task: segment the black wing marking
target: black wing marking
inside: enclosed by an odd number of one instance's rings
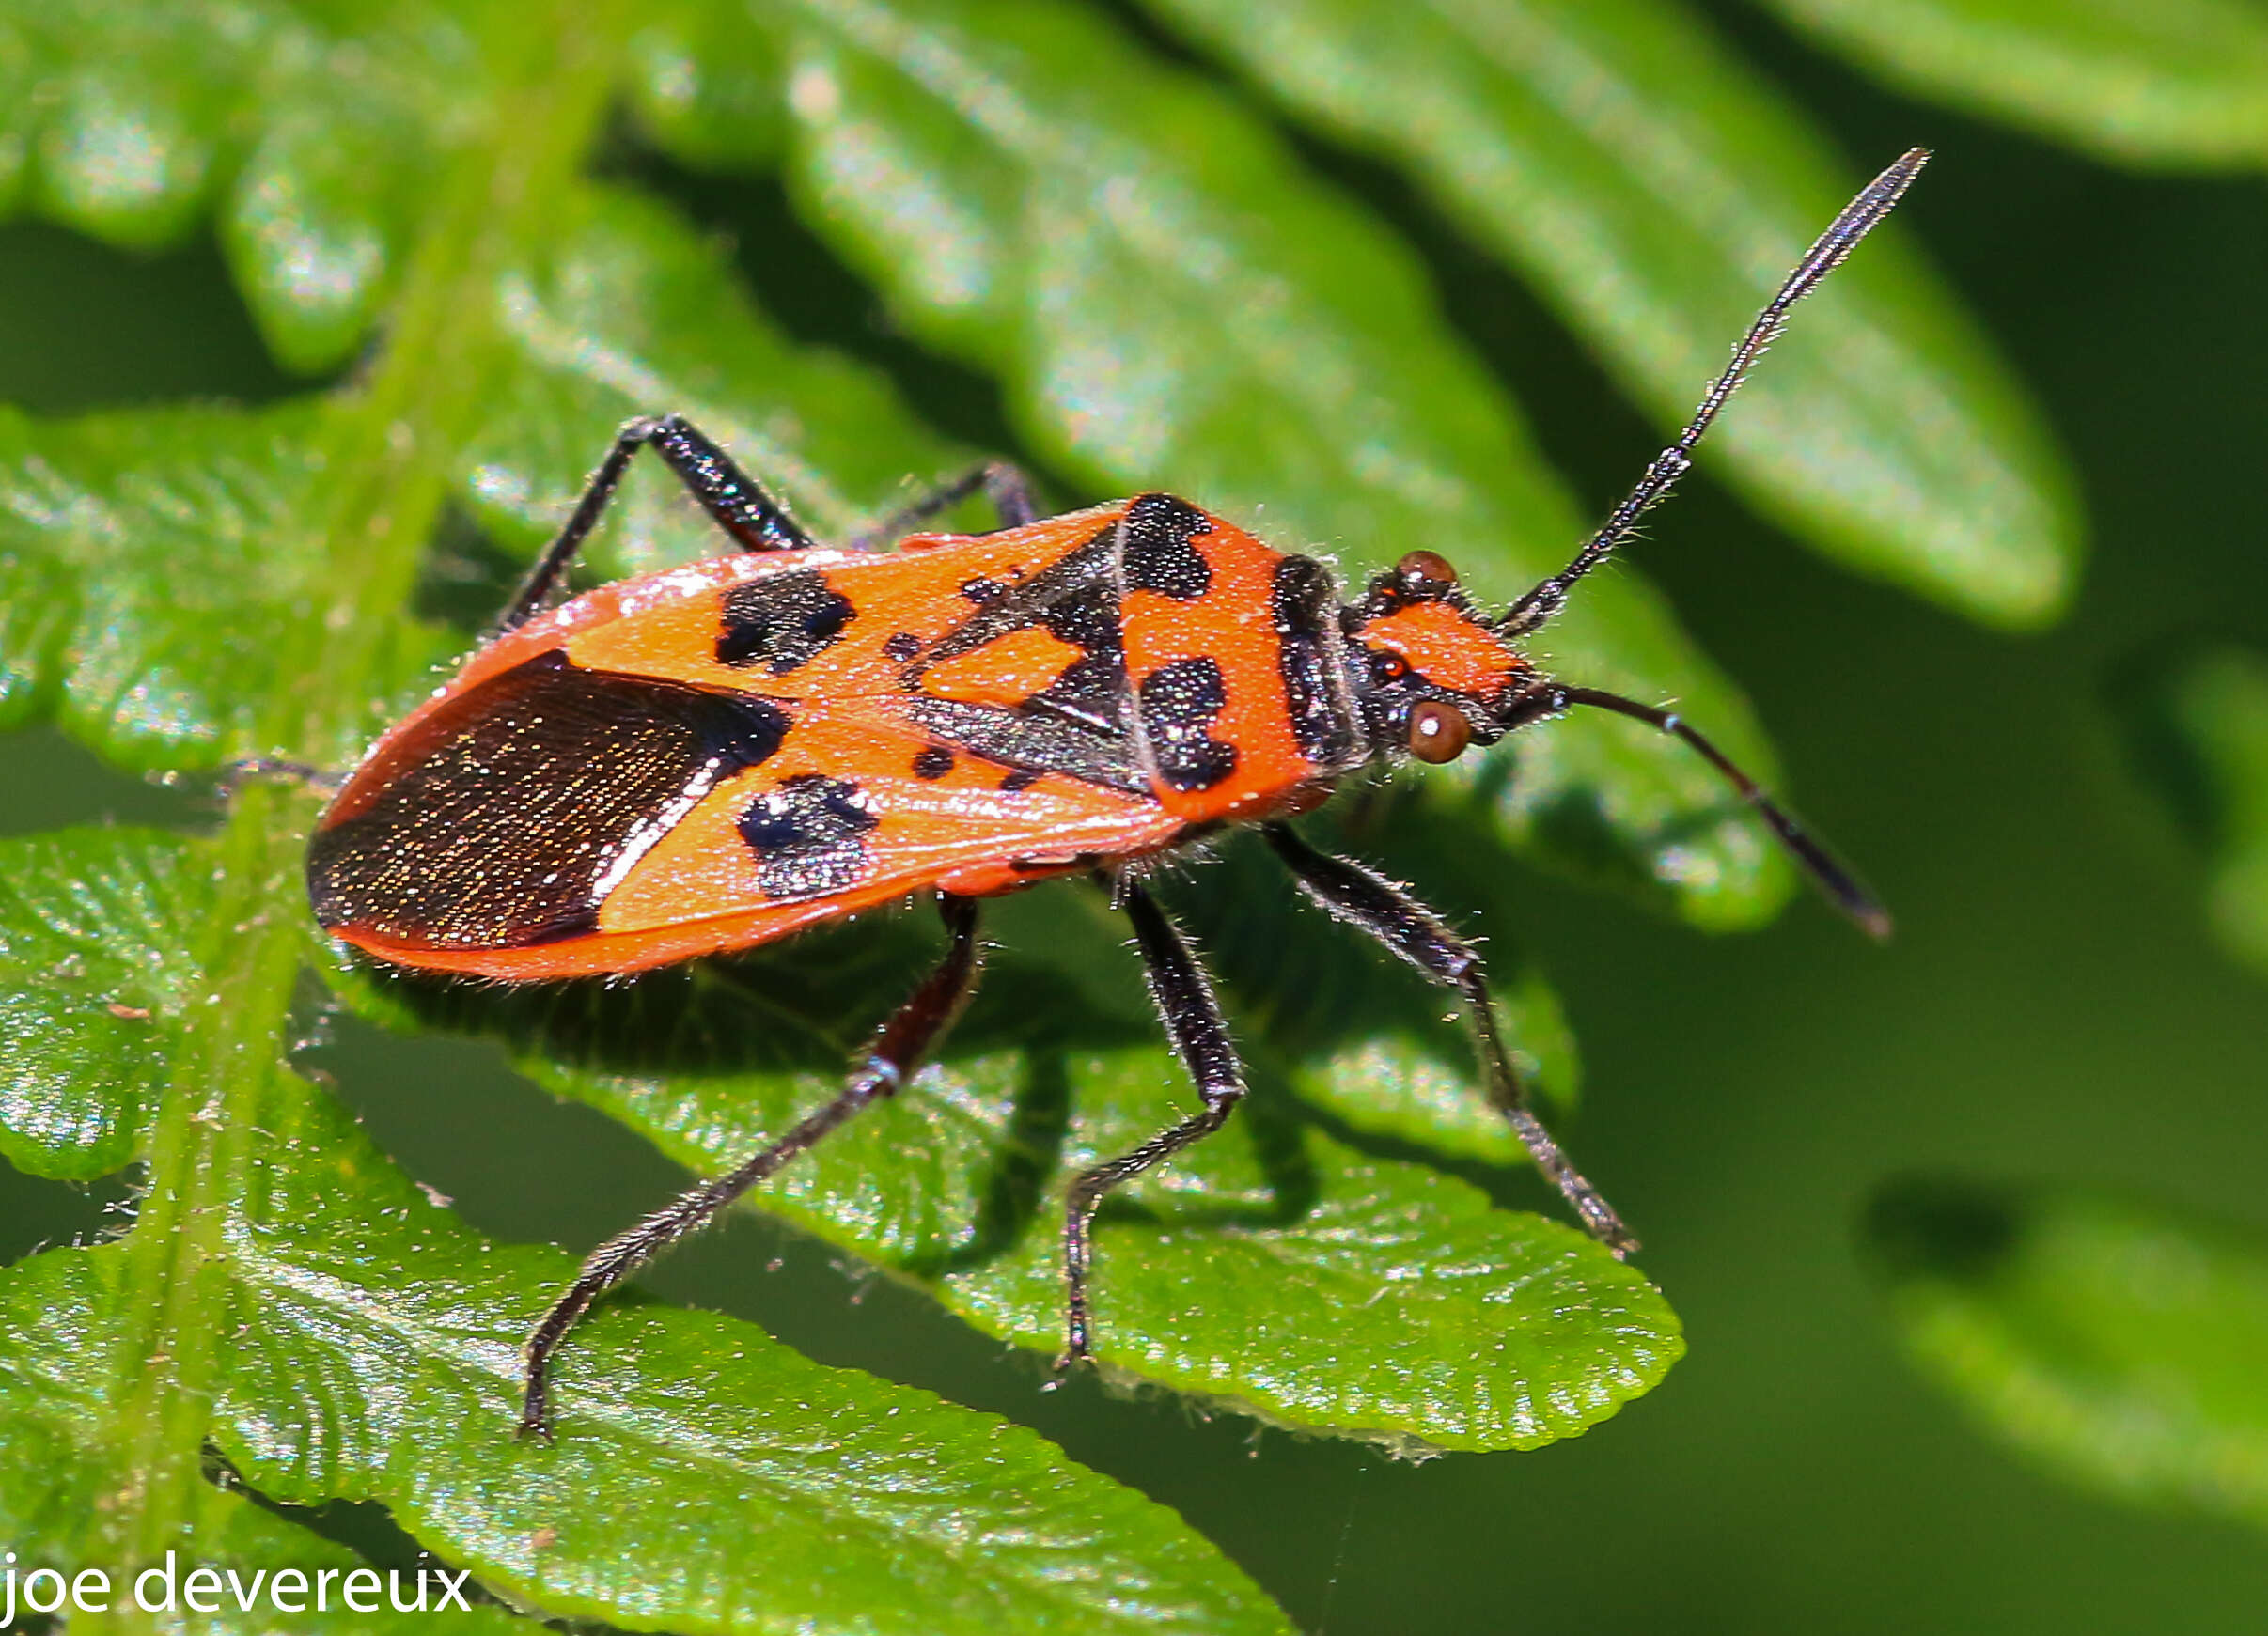
[[[789,711],[762,697],[709,691],[665,680],[581,670],[554,649],[489,678],[434,709],[387,758],[393,770],[363,805],[343,797],[345,816],[319,829],[308,849],[308,883],[316,917],[325,927],[357,927],[415,947],[523,948],[595,930],[599,903],[643,853],[715,785],[775,754],[790,728]]]

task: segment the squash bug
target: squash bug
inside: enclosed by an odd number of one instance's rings
[[[1566,567],[1498,614],[1476,606],[1440,554],[1413,550],[1349,602],[1317,559],[1279,552],[1187,501],[1161,492],[1042,519],[1021,475],[996,463],[943,487],[875,532],[897,550],[824,549],[712,443],[676,415],[629,423],[483,646],[444,688],[380,739],[320,818],[306,865],[315,917],[343,943],[393,965],[516,982],[628,973],[762,943],[917,894],[933,895],[949,934],[944,959],[884,1023],[841,1091],[766,1147],[601,1247],[533,1332],[524,1354],[523,1432],[547,1429],[551,1358],[587,1308],[638,1267],[910,1077],[969,999],[980,970],[979,901],[1058,875],[1101,876],[1129,918],[1165,1032],[1199,1092],[1201,1110],[1071,1182],[1063,1216],[1064,1368],[1089,1357],[1090,1220],[1104,1194],[1220,1128],[1245,1092],[1236,1047],[1199,960],[1143,882],[1147,866],[1228,825],[1255,824],[1308,896],[1463,1000],[1490,1098],[1588,1230],[1619,1255],[1636,1240],[1535,1117],[1497,1029],[1478,956],[1441,917],[1366,865],[1312,849],[1289,824],[1357,771],[1411,756],[1435,764],[1578,706],[1620,712],[1677,737],[1723,772],[1837,906],[1878,936],[1888,916],[1856,880],[1711,743],[1670,710],[1541,676],[1521,648],[1687,470],[1695,445],[1798,302],[1891,210],[1929,157],[1912,150],[1847,206],[1759,316],[1681,432]],[[551,605],[637,450],[650,447],[738,549],[736,553],[636,578]],[[995,533],[898,536],[982,489],[1001,513]]]

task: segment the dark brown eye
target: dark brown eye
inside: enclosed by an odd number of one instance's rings
[[[1407,584],[1414,586],[1428,584],[1442,587],[1453,586],[1457,582],[1456,570],[1440,555],[1431,551],[1417,550],[1404,554],[1397,563],[1396,573]]]
[[[1411,753],[1422,761],[1438,764],[1455,760],[1468,746],[1471,735],[1470,723],[1461,710],[1436,701],[1423,701],[1415,706],[1409,717],[1408,740]]]

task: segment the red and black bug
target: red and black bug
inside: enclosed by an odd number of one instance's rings
[[[380,740],[320,819],[306,867],[316,918],[345,943],[399,966],[518,982],[621,973],[750,946],[914,894],[933,893],[950,935],[944,961],[889,1019],[840,1093],[763,1150],[600,1248],[535,1331],[526,1348],[523,1429],[547,1425],[549,1359],[594,1300],[914,1072],[971,995],[979,970],[978,900],[1067,873],[1103,876],[1129,917],[1166,1035],[1197,1086],[1201,1110],[1071,1183],[1063,1225],[1067,1364],[1088,1356],[1089,1222],[1105,1193],[1219,1128],[1244,1092],[1237,1052],[1201,965],[1142,882],[1145,865],[1229,824],[1256,824],[1310,897],[1464,999],[1490,1097],[1592,1234],[1621,1254],[1635,1239],[1533,1115],[1494,1021],[1480,960],[1440,917],[1365,865],[1315,851],[1289,825],[1355,771],[1409,756],[1438,763],[1579,705],[1620,711],[1682,739],[1731,780],[1839,908],[1877,934],[1888,921],[1873,898],[1710,743],[1670,711],[1543,677],[1520,648],[1687,469],[1692,448],[1796,303],[1893,207],[1927,158],[1905,154],[1845,209],[1760,316],[1686,427],[1570,565],[1497,615],[1475,606],[1442,556],[1415,550],[1345,603],[1330,571],[1164,492],[1041,520],[1019,474],[995,464],[943,488],[881,531],[894,536],[983,487],[1005,526],[982,536],[906,535],[893,553],[822,549],[711,442],[677,416],[630,423],[483,647],[435,695]],[[639,447],[657,452],[740,553],[611,585],[545,611]]]

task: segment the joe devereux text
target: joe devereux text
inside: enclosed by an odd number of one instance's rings
[[[13,1627],[20,1613],[102,1613],[129,1606],[144,1612],[243,1613],[376,1612],[384,1606],[404,1613],[469,1608],[463,1594],[470,1573],[435,1569],[250,1568],[180,1565],[177,1552],[168,1551],[163,1564],[131,1576],[93,1566],[67,1576],[57,1568],[21,1566],[12,1551],[0,1556],[0,1631]]]

